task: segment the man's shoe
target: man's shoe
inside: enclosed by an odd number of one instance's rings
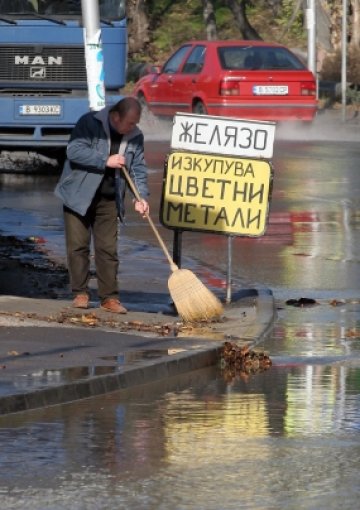
[[[101,303],[100,308],[109,312],[120,314],[125,314],[127,313],[127,309],[120,303],[120,301],[114,298],[110,298],[106,299]]]
[[[77,294],[73,300],[73,307],[77,308],[86,309],[89,307],[89,296],[86,294]]]

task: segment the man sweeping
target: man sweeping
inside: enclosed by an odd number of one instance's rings
[[[63,202],[65,232],[68,268],[73,296],[73,307],[85,309],[89,307],[90,251],[91,237],[93,241],[100,308],[110,312],[124,314],[128,311],[120,302],[117,278],[118,266],[117,244],[118,218],[122,221],[124,217],[124,198],[127,184],[120,170],[124,165],[129,169],[139,195],[133,198],[135,210],[142,215],[148,214],[149,206],[146,197],[148,196],[147,169],[144,156],[144,136],[138,125],[141,115],[141,105],[134,97],[125,97],[114,105],[96,112],[92,111],[82,116],[74,127],[67,149],[67,157],[62,175],[54,192]]]

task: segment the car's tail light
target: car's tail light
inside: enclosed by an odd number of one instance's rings
[[[220,95],[222,96],[226,96],[239,95],[240,93],[240,82],[233,80],[222,80],[220,83]]]
[[[315,96],[316,94],[316,83],[314,82],[301,82],[300,85],[300,91],[301,95],[306,95]]]

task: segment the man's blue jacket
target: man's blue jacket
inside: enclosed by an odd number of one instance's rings
[[[90,112],[83,115],[73,129],[67,148],[67,156],[61,177],[55,189],[55,195],[63,201],[64,205],[82,216],[85,215],[105,174],[106,162],[110,154],[110,138],[109,115],[110,105],[97,112]],[[124,151],[127,167],[141,197],[146,199],[149,194],[147,182],[147,168],[144,156],[144,137],[142,132],[137,126],[131,133],[124,135],[118,152]],[[124,198],[127,185],[124,177],[119,170],[115,173],[116,189],[116,201],[120,220],[124,220]]]

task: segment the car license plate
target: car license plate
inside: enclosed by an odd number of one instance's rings
[[[253,87],[253,91],[254,95],[287,95],[288,93],[288,86],[284,85],[280,86],[281,85],[256,85]]]
[[[20,105],[20,115],[50,115],[54,116],[61,115],[62,112],[61,105],[57,105],[55,104],[51,105],[41,104],[29,104],[25,105]]]

